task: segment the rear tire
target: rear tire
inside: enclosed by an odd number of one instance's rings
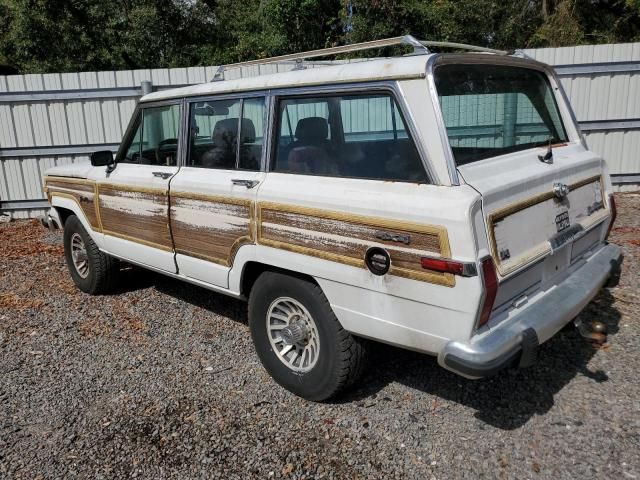
[[[70,274],[77,287],[83,292],[94,295],[104,294],[112,291],[116,281],[119,269],[119,261],[112,257],[101,252],[83,226],[77,216],[72,214],[65,221],[63,238],[65,257]]]
[[[368,341],[352,335],[341,326],[320,287],[311,281],[276,272],[264,272],[256,281],[251,291],[249,301],[249,324],[255,348],[264,367],[277,383],[296,395],[312,401],[322,401],[334,396],[355,382],[362,375],[366,362]]]

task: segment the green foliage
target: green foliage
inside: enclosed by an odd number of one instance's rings
[[[24,72],[53,72],[213,65],[410,33],[420,38],[464,42],[500,48],[514,48],[636,41],[640,40],[640,0],[288,0],[0,0],[0,64],[9,64]],[[347,16],[347,4],[353,6],[353,17]]]

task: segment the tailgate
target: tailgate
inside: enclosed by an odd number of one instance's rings
[[[588,246],[600,240],[602,232],[590,233],[608,217],[605,205],[604,181],[600,162],[596,159],[588,161],[565,158],[563,162],[557,160],[555,165],[539,165],[544,168],[518,169],[514,173],[505,167],[493,174],[490,182],[486,182],[468,172],[464,178],[483,195],[483,205],[490,248],[500,275],[505,276],[544,256],[558,252],[590,234],[593,241]],[[556,271],[568,267],[571,262],[564,262],[554,267]],[[581,252],[572,252],[570,256],[574,258]],[[561,155],[556,152],[556,159]],[[535,156],[531,161],[537,162]]]

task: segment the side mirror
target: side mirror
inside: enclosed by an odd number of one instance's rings
[[[107,150],[101,151],[93,152],[90,157],[91,165],[94,166],[106,166],[110,165],[114,163],[113,153]]]

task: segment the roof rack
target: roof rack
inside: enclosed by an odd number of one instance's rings
[[[307,59],[379,48],[401,45],[413,46],[413,54],[426,54],[430,53],[429,47],[440,47],[460,49],[502,55],[509,55],[510,52],[460,43],[431,41],[421,41],[410,35],[401,36],[334,47],[272,57],[252,60],[219,66],[214,76],[211,81],[219,81],[224,80],[224,71],[230,68],[236,68],[281,62],[292,61],[296,63],[295,69],[299,69],[304,68],[302,62]]]

